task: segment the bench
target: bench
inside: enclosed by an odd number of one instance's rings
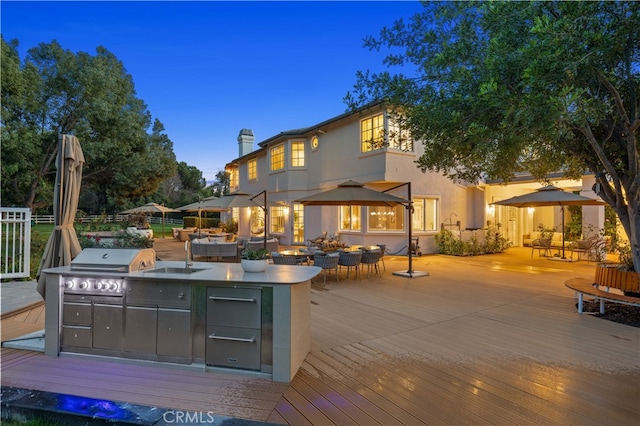
[[[633,306],[640,307],[640,297],[627,296],[622,294],[614,293],[609,292],[610,288],[616,288],[601,285],[588,279],[580,278],[574,278],[565,282],[565,286],[575,291],[578,297],[578,313],[583,314],[583,303],[584,295],[590,296],[600,301],[600,314],[605,314],[605,301]]]

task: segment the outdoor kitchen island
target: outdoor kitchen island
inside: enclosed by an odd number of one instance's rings
[[[46,269],[45,354],[51,356],[95,356],[116,358],[121,362],[151,362],[200,368],[204,371],[213,369],[254,374],[279,382],[290,382],[310,350],[310,280],[322,269],[311,266],[268,265],[264,272],[252,273],[244,272],[240,264],[195,262],[187,268],[185,262],[171,261],[156,261],[153,249],[131,249],[128,253],[118,249],[85,249],[69,266]],[[119,258],[121,265],[95,262],[92,258],[99,255],[107,259]]]

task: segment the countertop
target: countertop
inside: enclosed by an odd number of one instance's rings
[[[165,268],[176,268],[181,269],[185,268],[185,261],[158,261],[152,270],[129,272],[77,271],[71,270],[69,266],[57,267],[44,270],[43,273],[93,277],[108,276],[116,276],[126,278],[165,279],[185,281],[228,282],[274,284],[298,284],[309,280],[314,277],[322,270],[320,267],[310,266],[277,265],[269,264],[264,272],[245,272],[239,263],[227,263],[193,262],[190,268],[196,272],[185,273],[181,272],[159,272]]]

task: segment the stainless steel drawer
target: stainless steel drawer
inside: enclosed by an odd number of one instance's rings
[[[92,338],[91,335],[91,327],[85,327],[63,326],[62,331],[62,346],[67,346],[89,348],[91,347]]]
[[[64,325],[83,325],[90,326],[92,318],[92,305],[89,303],[69,303],[65,302],[63,305],[63,318],[62,320]]]
[[[243,288],[211,287],[207,287],[207,325],[226,326],[241,328],[261,328],[261,289]]]
[[[152,282],[138,281],[130,281],[127,289],[126,302],[128,305],[149,306],[183,309],[191,309],[191,284],[172,281],[156,281]]]
[[[261,329],[253,329],[226,327],[207,326],[206,361],[207,365],[237,368],[242,369],[260,370],[261,366]]]

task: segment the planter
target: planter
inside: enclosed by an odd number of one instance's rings
[[[267,259],[255,260],[241,259],[241,266],[245,272],[264,272],[266,269],[268,263]]]
[[[620,264],[609,264],[603,263],[596,266],[595,277],[596,282],[600,285],[618,289],[624,292],[624,294],[631,293],[640,293],[640,274],[634,271],[627,271],[619,269]]]

